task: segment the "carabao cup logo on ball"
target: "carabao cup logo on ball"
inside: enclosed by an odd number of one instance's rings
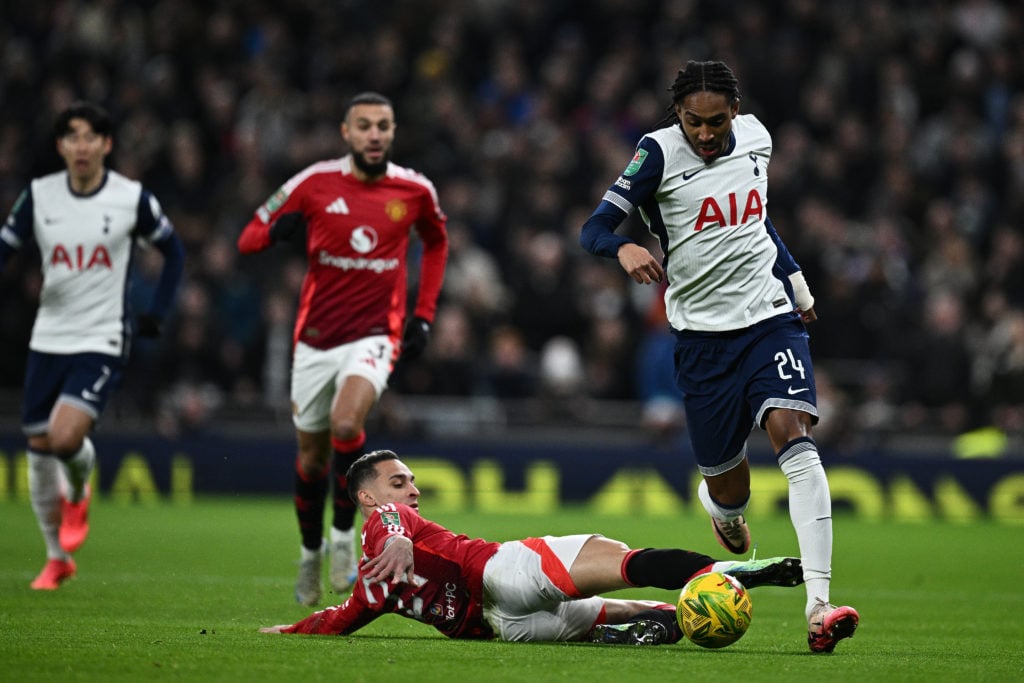
[[[677,619],[687,639],[702,647],[715,649],[728,646],[740,638],[748,630],[752,616],[752,603],[746,590],[735,578],[718,572],[703,574],[691,580],[682,590],[677,605]]]
[[[354,229],[350,238],[350,246],[357,252],[361,254],[367,254],[373,251],[376,247],[379,241],[377,233],[372,227],[364,225]]]

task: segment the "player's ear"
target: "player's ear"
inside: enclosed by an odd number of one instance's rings
[[[362,489],[357,492],[357,497],[360,504],[366,507],[376,507],[377,505],[375,500],[371,493],[365,489]]]

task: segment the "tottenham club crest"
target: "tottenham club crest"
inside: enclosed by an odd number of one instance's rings
[[[367,254],[373,251],[377,246],[379,239],[375,230],[371,226],[363,225],[354,229],[350,237],[350,246],[357,252],[361,254]]]

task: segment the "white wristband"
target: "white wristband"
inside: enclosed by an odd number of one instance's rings
[[[794,291],[794,297],[797,308],[802,311],[807,311],[814,307],[814,298],[811,294],[807,283],[803,275],[802,271],[798,271],[788,276]]]

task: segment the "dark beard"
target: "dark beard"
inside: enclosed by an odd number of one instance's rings
[[[374,164],[368,163],[362,153],[352,153],[354,163],[357,168],[370,177],[376,177],[383,176],[387,169],[388,163],[390,159],[390,151],[385,155],[381,162]]]

